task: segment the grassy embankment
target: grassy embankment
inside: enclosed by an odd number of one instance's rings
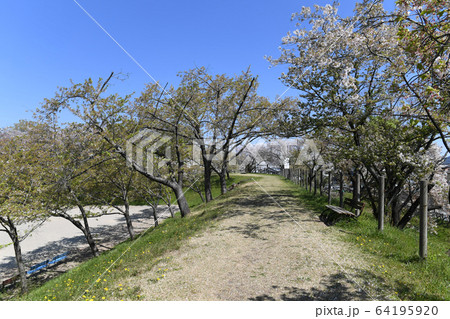
[[[409,227],[403,230],[390,226],[387,221],[383,233],[377,230],[378,223],[367,203],[363,213],[357,220],[340,221],[334,227],[339,228],[342,239],[351,243],[358,249],[363,250],[372,261],[372,270],[365,275],[371,276],[387,291],[392,290],[392,296],[402,300],[450,300],[450,243],[450,229],[448,225],[440,224],[437,229],[437,234],[428,233],[428,256],[427,260],[420,260],[418,253],[419,245],[418,216],[412,220]],[[291,184],[295,194],[305,207],[319,214],[323,211],[327,202],[327,197],[313,194],[289,181],[285,181]],[[338,205],[338,198],[333,198],[333,205]]]
[[[151,268],[161,260],[163,253],[178,249],[183,243],[187,239],[214,223],[216,218],[221,212],[217,207],[216,201],[226,200],[227,194],[207,204],[202,204],[198,194],[190,190],[185,193],[192,210],[192,216],[185,218],[180,218],[178,213],[175,218],[167,219],[156,228],[151,228],[133,241],[128,240],[118,245],[114,248],[84,263],[39,287],[34,288],[26,295],[19,299],[24,300],[138,300],[142,298],[139,286],[124,285],[125,280]],[[232,175],[228,184],[249,182],[251,178],[240,175]],[[213,178],[212,189],[214,199],[220,195],[220,188],[218,178]],[[163,280],[165,271],[161,269],[156,271],[158,276],[156,280]]]

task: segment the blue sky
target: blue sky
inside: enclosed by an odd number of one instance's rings
[[[198,66],[207,66],[212,73],[236,74],[250,66],[254,74],[259,76],[261,94],[273,100],[286,89],[278,79],[283,68],[269,68],[269,63],[264,59],[265,55],[277,56],[281,38],[290,30],[295,30],[295,24],[290,21],[291,14],[301,10],[301,6],[323,5],[332,1],[283,0],[279,1],[234,0],[223,1],[213,0],[172,1],[136,0],[125,1],[110,0],[76,0],[80,5],[145,68],[152,77],[163,84],[176,84],[178,72]],[[107,77],[111,71],[125,73],[130,76],[125,82],[116,82],[112,90],[122,93],[140,92],[152,79],[102,30],[89,17],[73,0],[4,0],[0,13],[1,46],[0,55],[0,127],[8,126],[22,119],[31,119],[32,113],[46,97],[52,97],[58,86],[69,86],[71,78],[74,82],[80,82],[87,78]],[[350,15],[356,1],[343,0],[341,4],[340,15]],[[385,0],[385,7],[393,9],[394,0]],[[287,94],[294,95],[292,90]]]

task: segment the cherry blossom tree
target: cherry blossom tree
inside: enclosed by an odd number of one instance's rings
[[[442,141],[447,151],[450,152],[449,138],[450,108],[450,22],[450,0],[397,0],[398,9],[395,13],[398,26],[398,33],[397,38],[403,54],[397,56],[393,61],[392,66],[400,78],[396,85],[411,94],[413,102],[405,106],[405,111],[426,116],[439,132]]]
[[[82,121],[90,132],[97,134],[105,141],[137,172],[154,182],[163,184],[168,187],[174,192],[182,217],[186,216],[191,212],[184,194],[183,185],[184,167],[184,159],[181,155],[182,141],[178,132],[178,124],[173,127],[174,136],[171,142],[176,154],[174,158],[166,164],[170,167],[168,175],[162,175],[157,172],[150,172],[144,164],[128,156],[126,144],[128,140],[140,133],[146,127],[139,116],[139,110],[129,102],[130,95],[122,97],[117,94],[106,95],[114,74],[113,73],[105,80],[100,78],[96,85],[90,78],[83,83],[75,84],[69,87],[60,88],[53,98],[45,100],[43,105],[39,112],[44,119],[51,120],[63,110],[68,110]]]
[[[94,257],[100,253],[94,238],[89,223],[89,217],[99,216],[103,213],[96,212],[96,207],[92,203],[88,194],[92,193],[96,186],[94,182],[93,168],[103,161],[99,157],[102,151],[102,142],[98,135],[87,132],[84,125],[73,123],[63,128],[56,126],[43,126],[39,134],[49,149],[46,160],[41,162],[39,169],[45,173],[45,183],[49,186],[46,191],[43,203],[48,215],[66,219],[82,232]],[[73,211],[74,207],[81,215],[75,215]]]
[[[140,116],[149,122],[149,128],[155,129],[168,134],[173,134],[175,126],[178,133],[181,137],[194,143],[199,154],[198,164],[202,164],[204,169],[205,201],[212,201],[211,184],[211,177],[214,171],[219,175],[222,194],[226,192],[226,178],[230,159],[234,156],[233,152],[265,133],[261,129],[268,120],[271,114],[276,108],[272,107],[267,99],[257,95],[258,79],[252,75],[249,69],[236,76],[228,76],[224,74],[216,75],[209,74],[205,67],[200,67],[180,73],[181,83],[177,88],[167,88],[168,94],[164,94],[158,85],[149,85],[145,91],[136,100],[136,104],[141,111]],[[279,104],[284,102],[279,100]]]
[[[397,69],[392,66],[392,61],[403,54],[403,50],[396,40],[399,28],[392,23],[392,15],[383,9],[381,1],[365,1],[356,5],[354,16],[343,18],[338,15],[338,3],[311,8],[303,7],[301,12],[292,15],[299,29],[289,33],[283,40],[280,58],[269,58],[273,65],[285,64],[289,66],[288,72],[282,74],[281,79],[288,86],[298,90],[300,98],[298,105],[279,117],[280,129],[282,136],[310,136],[327,143],[327,157],[333,159],[336,168],[340,165],[336,162],[352,163],[353,169],[362,173],[366,191],[375,215],[377,211],[376,191],[379,175],[387,173],[387,201],[391,209],[391,223],[398,226],[401,219],[400,213],[406,203],[400,202],[400,195],[409,178],[423,167],[425,153],[437,138],[439,131],[428,123],[428,118],[404,112],[404,107],[409,101],[403,90],[398,89]],[[309,23],[309,27],[303,27]]]
[[[30,122],[23,122],[12,128],[3,131],[0,135],[0,231],[7,233],[13,244],[17,267],[21,281],[21,292],[25,293],[28,288],[26,274],[21,246],[21,242],[30,233],[19,230],[19,226],[24,227],[35,224],[45,219],[45,211],[41,201],[43,192],[44,186],[42,175],[37,164],[41,159],[39,155],[45,146],[41,143],[36,143],[30,137],[29,131],[34,124]]]
[[[130,239],[134,239],[135,233],[130,213],[130,201],[134,191],[134,186],[136,182],[136,171],[131,168],[127,167],[125,162],[118,154],[106,152],[98,158],[106,158],[98,165],[94,165],[91,169],[90,175],[92,179],[89,193],[86,194],[88,199],[99,206],[104,212],[105,215],[118,214],[123,216],[125,220]]]

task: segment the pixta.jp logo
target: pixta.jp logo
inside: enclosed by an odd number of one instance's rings
[[[154,173],[155,168],[159,169],[167,163],[171,157],[171,150],[169,145],[164,146],[170,141],[170,137],[149,129],[144,129],[130,139],[126,142],[126,151],[127,165],[129,166],[136,165],[150,174]],[[156,164],[154,162],[156,152],[162,149],[163,149],[164,157],[158,156],[158,160]]]

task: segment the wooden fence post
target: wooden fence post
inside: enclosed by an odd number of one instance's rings
[[[355,188],[353,201],[355,201],[360,202],[361,198],[361,178],[360,174],[358,170],[356,170],[355,183]],[[358,216],[360,214],[360,210],[356,209],[354,213]]]
[[[299,184],[302,188],[303,184],[303,170],[299,168]]]
[[[317,170],[314,175],[314,197],[317,193],[317,174],[318,176],[317,172],[318,174]]]
[[[332,172],[331,169],[328,173],[328,203],[330,206],[331,202],[331,184]]]
[[[379,198],[378,207],[379,205],[378,214],[378,229],[379,231],[383,231],[384,227],[384,223],[385,195],[385,176],[381,175],[379,179]]]
[[[342,207],[343,207],[344,197],[343,180],[344,182],[343,174],[342,170],[340,173],[339,186],[339,206]]]
[[[422,259],[427,258],[427,231],[428,197],[428,181],[423,179],[420,183],[420,233],[419,250],[419,254]]]
[[[319,178],[320,176],[319,189],[319,193],[321,197],[323,194],[322,185],[323,187],[323,172],[324,171],[320,170],[320,174]]]
[[[305,168],[304,170],[304,187],[307,191],[307,184],[308,186],[307,181],[307,172]]]
[[[308,178],[307,174],[307,170],[305,168],[304,170],[304,187],[307,191],[308,187],[308,185],[307,178]]]
[[[308,170],[308,176],[309,190],[310,194],[312,191],[312,185],[313,181],[312,177],[311,170]]]
[[[304,176],[303,174],[304,178],[304,187],[307,191],[308,186],[306,185],[308,185],[307,180],[307,172],[305,168],[303,172]]]

